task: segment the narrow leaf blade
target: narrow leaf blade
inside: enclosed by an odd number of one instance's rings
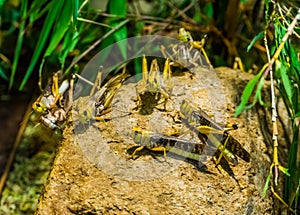
[[[262,39],[264,35],[264,31],[263,31],[259,33],[252,39],[252,40],[250,44],[249,44],[247,48],[247,52],[249,52],[255,43],[256,42],[261,39]]]
[[[264,70],[263,68],[253,79],[249,81],[244,89],[243,94],[242,92],[241,102],[237,108],[235,113],[235,117],[237,117],[245,108],[246,110],[246,105],[248,102],[251,95],[252,94],[255,87]]]
[[[50,31],[53,27],[53,25],[63,3],[63,1],[58,0],[54,0],[54,2],[53,7],[51,7],[48,13],[43,26],[40,36],[33,54],[28,68],[19,88],[19,90],[23,90],[23,89],[29,78],[39,58],[47,40],[49,36]]]

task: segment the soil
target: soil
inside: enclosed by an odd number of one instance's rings
[[[250,110],[244,112],[237,118],[233,118],[234,111],[238,104],[244,86],[254,76],[226,68],[211,69],[197,68],[193,77],[190,73],[180,74],[172,77],[174,86],[171,98],[167,102],[166,109],[163,104],[138,106],[135,85],[131,79],[121,87],[114,99],[111,113],[99,122],[92,121],[87,124],[82,122],[78,116],[73,111],[73,124],[67,127],[64,132],[64,138],[60,146],[43,195],[40,199],[37,214],[274,214],[273,201],[268,192],[266,197],[261,196],[269,169],[270,159],[267,146],[263,139],[262,132],[259,125],[260,117],[256,111]],[[140,127],[156,133],[167,133],[180,130],[181,136],[187,139],[193,138],[176,118],[176,114],[183,99],[187,99],[200,107],[213,117],[218,122],[237,123],[240,129],[230,132],[252,156],[249,163],[239,159],[239,164],[235,166],[230,165],[222,170],[217,169],[211,157],[204,154],[199,162],[186,159],[180,156],[169,153],[165,162],[163,153],[144,150],[137,152],[137,159],[129,159],[131,154],[137,146],[133,141],[131,135],[133,127]],[[90,103],[88,98],[80,98],[85,100],[86,107],[77,107],[75,102],[76,111],[81,108],[88,109]]]

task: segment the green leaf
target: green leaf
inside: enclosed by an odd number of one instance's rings
[[[282,63],[284,64],[280,64],[279,69],[278,67],[280,74],[283,84],[285,91],[286,94],[291,105],[293,104],[293,88],[291,82],[291,80],[289,78],[288,73],[287,75],[288,68],[286,64],[287,63]]]
[[[299,135],[299,122],[298,124],[294,124],[293,129],[293,136],[292,143],[289,149],[288,156],[288,168],[290,171],[290,175],[288,174],[289,177],[286,177],[285,184],[285,199],[291,200],[290,198],[295,188],[295,184],[298,182],[299,178],[299,160],[298,155]],[[280,171],[283,171],[284,173],[285,169],[284,169]],[[298,162],[298,166],[297,164]]]
[[[31,7],[28,12],[29,20],[29,25],[32,25],[35,21],[39,19],[43,16],[51,9],[53,4],[54,4],[54,1],[40,0],[42,1],[35,0],[31,5]]]
[[[70,25],[69,28],[65,36],[64,41],[62,45],[62,49],[58,57],[60,62],[62,66],[63,69],[64,67],[65,61],[69,53],[73,51],[79,40],[79,34],[78,32],[74,32],[74,30]]]
[[[207,17],[212,18],[213,16],[214,11],[213,6],[213,4],[212,3],[208,3],[204,6],[203,11],[204,13]]]
[[[251,48],[252,48],[255,43],[256,42],[261,39],[262,39],[264,35],[264,31],[262,31],[256,35],[252,40],[250,44],[249,44],[247,48],[247,52],[249,52]]]
[[[51,39],[47,49],[44,55],[44,57],[46,57],[52,54],[52,53],[55,49],[63,37],[69,26],[73,12],[73,10],[77,10],[77,8],[73,8],[73,1],[63,1],[64,4],[62,5],[61,10],[58,14],[57,20],[56,20],[52,35],[51,34]]]
[[[262,70],[256,75],[255,75],[253,79],[248,82],[242,94],[241,101],[241,102],[237,108],[235,113],[235,117],[237,117],[245,108],[246,110],[246,104],[247,104],[252,93],[259,79],[263,73],[264,69],[260,69]]]
[[[76,26],[77,26],[78,11],[79,9],[79,0],[73,0],[72,3],[72,9],[73,15],[72,13],[73,21],[73,25]]]
[[[141,58],[135,58],[134,61],[135,74],[137,74],[141,73],[142,69],[142,62]]]
[[[297,54],[296,53],[293,46],[291,44],[290,47],[290,55],[293,67],[294,66],[299,72],[300,70],[300,66]]]
[[[262,105],[264,105],[264,101],[262,99],[261,92],[262,88],[264,85],[265,78],[263,77],[262,77],[259,82],[257,86],[255,97],[255,101],[259,100],[260,105],[264,106]]]
[[[12,68],[12,71],[10,76],[9,85],[9,90],[11,89],[14,83],[14,78],[18,67],[18,63],[20,55],[23,42],[23,36],[25,25],[26,19],[25,19],[27,12],[28,1],[27,0],[23,0],[25,1],[22,1],[21,10],[21,22],[18,35],[17,43],[15,48],[14,57]]]
[[[28,68],[19,88],[19,90],[23,90],[23,89],[29,78],[39,58],[47,40],[50,32],[53,27],[55,21],[57,16],[60,11],[64,1],[58,0],[53,0],[53,7],[51,7],[48,13],[43,26],[40,36],[33,54]]]
[[[112,14],[114,14],[125,18],[127,9],[126,0],[110,0],[108,8],[109,8],[109,12]],[[122,26],[121,28],[117,30],[114,34],[115,41],[119,42],[117,41],[123,40],[127,38],[127,26]],[[119,48],[124,59],[128,58],[127,57],[127,53],[126,50],[127,50],[126,46],[127,45],[123,46],[123,42],[122,44],[118,44]],[[111,19],[111,23],[110,24],[114,27],[120,24],[123,20],[121,20]]]
[[[35,0],[31,3],[30,8],[28,11],[28,13],[29,15],[34,14],[39,14],[40,11],[47,7],[48,6],[44,6],[45,3],[49,1],[47,0]],[[51,1],[47,4],[50,5],[54,2]]]
[[[278,48],[279,47],[281,42],[282,42],[282,39],[286,33],[286,30],[278,20],[274,23],[275,34],[275,38],[276,48]],[[279,60],[283,62],[284,60],[285,62],[287,55],[288,57],[287,50],[287,43],[285,43],[285,44],[281,51],[279,56]]]
[[[112,49],[112,48],[113,47],[109,46],[115,42],[114,36],[113,38],[113,35],[110,35],[102,42],[100,47],[102,51],[101,52],[101,60],[102,62],[99,62],[101,64],[106,61],[106,60],[110,54]]]
[[[135,24],[135,30],[134,35],[137,35],[135,36],[140,35],[141,35],[143,29],[145,25],[146,24],[142,21],[137,21]]]
[[[110,0],[109,2],[108,9],[109,7],[109,12],[112,14],[119,15],[121,17],[125,18],[126,14],[126,2],[128,1],[124,0]]]
[[[266,181],[263,191],[263,197],[266,197],[266,193],[268,189],[270,180],[271,178],[271,174],[269,174]]]

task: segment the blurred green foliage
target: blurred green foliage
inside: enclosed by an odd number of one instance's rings
[[[300,79],[299,46],[300,30],[299,26],[300,18],[299,2],[298,7],[292,2],[277,3],[266,0],[265,17],[265,29],[254,37],[247,50],[250,50],[254,41],[256,41],[264,39],[266,45],[269,50],[269,62],[265,64],[256,76],[248,83],[243,92],[240,105],[236,108],[236,117],[244,110],[253,107],[258,100],[262,106],[264,103],[262,100],[261,91],[265,81],[272,73],[274,86],[279,90],[281,97],[284,102],[291,124],[290,129],[292,132],[292,139],[284,144],[288,151],[288,158],[283,162],[288,164],[286,169],[278,162],[277,139],[273,136],[274,146],[274,151],[273,162],[270,168],[270,173],[267,179],[264,191],[264,195],[270,186],[275,196],[292,212],[296,214],[299,209],[299,203],[300,173],[299,142],[299,126],[300,108],[299,103],[300,97],[299,93]],[[283,172],[285,176],[285,185],[283,195],[283,199],[276,194],[274,190],[278,183],[279,171]],[[273,116],[272,120],[273,126],[277,116],[274,112],[276,105],[275,92],[274,94],[272,103],[272,112]],[[249,101],[252,94],[254,94],[254,100],[249,104]],[[270,184],[272,175],[274,183]],[[274,74],[271,72],[274,67]],[[279,134],[272,133],[277,136]]]
[[[56,70],[61,69],[69,73],[76,63],[84,63],[98,50],[108,46],[117,41],[130,37],[145,34],[153,34],[157,33],[167,35],[180,27],[184,27],[192,33],[194,38],[200,40],[204,35],[208,36],[206,49],[215,66],[225,65],[231,66],[236,56],[243,58],[247,55],[245,50],[254,35],[263,29],[263,8],[257,1],[250,0],[241,2],[229,0],[220,2],[179,0],[167,1],[137,1],[115,0],[98,2],[94,0],[87,1],[81,0],[64,1],[54,0],[50,1],[40,0],[29,1],[25,0],[5,0],[0,6],[0,10],[2,18],[2,24],[7,27],[1,29],[2,33],[1,39],[2,43],[0,71],[0,76],[4,81],[8,81],[8,89],[17,88],[23,91],[32,76],[48,77],[46,73],[52,73],[51,68]],[[255,44],[254,48],[251,52],[252,58],[244,62],[248,70],[253,64],[260,65],[266,60],[259,45]],[[120,46],[121,54],[126,58],[126,47]],[[262,16],[257,18],[257,10]],[[6,46],[7,42],[14,45]]]

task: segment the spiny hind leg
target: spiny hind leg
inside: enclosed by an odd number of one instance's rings
[[[163,152],[164,153],[164,157],[165,161],[167,161],[166,156],[166,148],[164,147],[154,147],[156,148],[151,148],[151,151]]]
[[[245,72],[244,67],[242,61],[240,57],[235,57],[235,60],[233,64],[233,69],[237,70],[238,69],[239,69],[243,72]]]
[[[158,152],[162,152],[164,153],[164,157],[165,161],[167,160],[166,157],[166,148],[164,147],[156,147],[149,149],[152,151]],[[140,151],[141,151],[146,147],[144,146],[139,146],[139,147],[134,150],[134,151],[130,156],[131,159],[135,159],[134,157],[136,154],[137,153]]]
[[[67,79],[62,82],[60,86],[58,86],[58,72],[53,75],[53,81],[51,89],[52,90],[52,94],[54,97],[54,102],[50,106],[51,109],[55,107],[57,102],[59,101],[59,105],[62,107],[63,105],[61,104],[62,96],[66,91],[69,87],[69,81]]]
[[[137,154],[136,153],[144,149],[146,147],[144,146],[139,146],[139,147],[135,149],[133,153],[131,154],[129,158],[132,159],[136,159],[133,157]]]
[[[226,139],[222,148],[224,149],[222,150],[220,150],[220,154],[217,160],[216,161],[216,166],[218,166],[223,156],[224,152],[225,148],[226,150],[226,145],[229,139],[230,135],[231,134],[229,134]]]

